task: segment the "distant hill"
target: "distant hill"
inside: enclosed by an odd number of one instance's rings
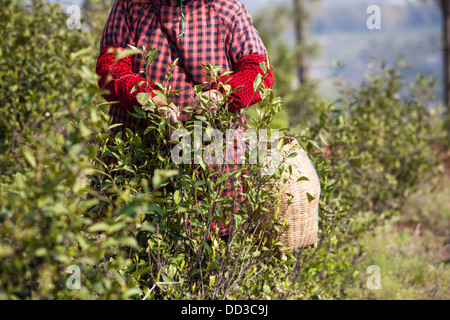
[[[433,75],[443,84],[443,61],[440,43],[441,39],[441,25],[442,21],[440,9],[433,5],[428,5],[418,1],[396,0],[378,1],[381,11],[381,30],[369,30],[366,25],[367,18],[371,15],[366,13],[367,7],[374,1],[352,1],[352,5],[345,4],[346,1],[334,1],[324,0],[321,10],[315,14],[311,27],[313,36],[320,44],[321,54],[317,61],[312,62],[313,66],[311,73],[319,79],[326,79],[322,83],[326,86],[330,85],[328,81],[328,75],[334,71],[331,65],[333,60],[341,62],[344,66],[342,73],[349,80],[354,83],[361,81],[373,56],[381,58],[392,63],[401,56],[413,66],[405,72],[406,80],[413,81],[418,73],[426,75]],[[442,98],[442,86],[437,89],[437,98]]]
[[[311,7],[312,15],[310,23],[310,41],[319,44],[319,55],[310,61],[310,76],[319,81],[320,87],[324,94],[334,95],[332,74],[336,71],[333,67],[333,61],[339,61],[344,68],[338,73],[347,80],[355,84],[364,79],[364,75],[368,70],[367,65],[372,61],[371,57],[378,57],[393,63],[400,55],[413,67],[405,72],[406,81],[413,81],[418,73],[426,75],[433,75],[443,84],[443,66],[442,51],[440,46],[442,17],[438,6],[425,4],[421,1],[405,0],[321,0]],[[243,0],[253,15],[261,13],[272,5],[278,4],[291,7],[291,0],[269,0],[265,1],[253,0]],[[369,30],[366,25],[367,20],[370,15],[367,11],[368,6],[375,3],[381,8],[381,30]],[[290,43],[294,43],[294,31],[291,26],[282,36]],[[443,90],[441,85],[437,90],[437,99],[441,98]]]

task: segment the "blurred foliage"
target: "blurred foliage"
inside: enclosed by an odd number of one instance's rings
[[[317,84],[309,78],[304,85],[299,85],[297,77],[297,65],[296,50],[305,50],[305,57],[307,60],[318,55],[318,46],[314,42],[312,37],[308,37],[308,43],[297,44],[292,43],[290,35],[293,33],[293,13],[290,7],[274,5],[270,10],[262,11],[254,17],[254,24],[258,31],[271,57],[271,62],[275,66],[274,73],[275,82],[273,87],[275,94],[283,98],[283,111],[287,120],[287,126],[292,127],[305,124],[314,117],[314,112],[312,109],[311,101],[318,97],[316,90]],[[317,1],[310,1],[313,3]]]
[[[113,0],[100,1],[98,0],[83,0],[82,5],[82,10],[84,21],[85,26],[87,27],[91,34],[92,41],[92,45],[98,48],[100,39],[102,34],[105,23],[109,15],[111,8],[115,1]]]
[[[122,247],[135,246],[136,242],[123,231],[123,227],[115,227],[112,238],[99,237],[93,223],[85,214],[97,200],[86,201],[86,174],[92,169],[92,160],[96,155],[96,147],[86,143],[96,131],[101,131],[106,125],[106,117],[100,108],[92,108],[93,104],[98,105],[98,89],[96,77],[92,70],[95,63],[96,50],[89,47],[89,33],[74,29],[68,29],[66,25],[67,16],[59,5],[40,2],[5,1],[2,6],[0,28],[4,36],[0,54],[0,74],[3,80],[0,86],[0,94],[2,103],[0,173],[0,258],[0,294],[1,298],[22,299],[119,298],[126,297],[131,286],[125,281],[118,271],[132,261],[122,255]],[[75,264],[81,269],[82,281],[85,285],[79,290],[70,291],[66,283],[70,278],[66,268]],[[103,223],[113,223],[110,218]],[[122,222],[126,222],[128,218],[122,217]]]
[[[318,246],[285,253],[286,260],[278,254],[284,248],[277,241],[277,234],[287,226],[278,214],[264,225],[261,214],[276,213],[276,199],[268,180],[261,176],[258,165],[249,165],[221,177],[201,169],[202,165],[176,164],[169,158],[173,143],[168,137],[170,126],[152,110],[152,100],[142,96],[145,108],[136,108],[133,114],[144,122],[145,128],[137,133],[124,129],[113,137],[106,111],[110,104],[103,100],[94,71],[99,35],[86,30],[68,29],[65,24],[67,17],[60,6],[39,1],[30,2],[5,1],[1,14],[0,28],[5,40],[0,52],[0,97],[2,102],[0,176],[0,297],[7,299],[329,299],[345,297],[345,287],[354,275],[354,261],[363,249],[361,236],[388,217],[399,213],[409,194],[440,172],[434,145],[444,139],[441,120],[429,102],[432,98],[434,80],[419,75],[414,83],[406,85],[402,79],[403,65],[375,64],[364,83],[354,89],[342,84],[341,100],[331,103],[312,91],[308,101],[312,115],[309,122],[288,132],[299,140],[314,162],[322,185]],[[284,106],[275,90],[284,90],[286,96],[303,97],[288,85],[273,90],[260,87],[257,82],[254,87],[262,93],[263,101],[253,107],[252,125],[258,130],[270,127]],[[219,196],[219,190],[239,175],[242,179],[246,207],[227,219],[235,199]],[[228,128],[234,115],[222,110],[215,118],[197,116],[194,120],[216,129]],[[213,221],[224,221],[234,227],[228,243],[207,232]],[[81,269],[81,289],[70,290],[67,284],[72,279],[67,271],[71,265]],[[288,70],[282,59],[271,61],[275,69]],[[189,133],[195,128],[191,120],[182,127]],[[85,15],[100,25],[101,21],[92,13]],[[210,66],[211,77],[217,77],[217,69]],[[289,55],[288,47],[279,46],[283,54]],[[281,167],[272,178],[277,179],[283,171]],[[171,89],[161,84],[167,97]],[[272,233],[272,237],[263,237],[261,232]],[[280,83],[288,84],[288,78],[280,78]],[[111,164],[104,157],[115,158]],[[404,86],[411,90],[405,95]],[[194,89],[200,95],[201,87]]]
[[[339,172],[348,178],[343,188],[348,191],[355,204],[354,209],[361,208],[372,211],[377,214],[397,212],[409,194],[417,190],[418,186],[438,174],[442,173],[442,168],[437,161],[436,155],[438,143],[444,141],[446,136],[443,130],[442,107],[433,104],[436,81],[432,76],[426,78],[418,73],[416,82],[406,83],[401,75],[407,66],[401,59],[394,65],[388,65],[382,61],[375,60],[366,76],[366,80],[357,88],[342,85],[341,98],[325,110],[321,110],[319,123],[313,126],[313,131],[328,141],[327,156],[331,161],[335,157],[341,159]]]
[[[409,300],[448,300],[450,295],[450,252],[448,242],[450,226],[450,205],[448,197],[450,190],[450,181],[447,175],[442,180],[439,188],[428,194],[419,191],[411,197],[401,215],[396,216],[384,225],[378,227],[372,232],[368,233],[360,240],[364,242],[364,251],[358,259],[358,269],[354,272],[355,282],[346,288],[348,299]],[[367,290],[367,268],[371,265],[376,265],[380,267],[381,273],[381,290]]]
[[[55,126],[56,120],[65,117],[76,109],[78,102],[74,100],[74,92],[80,88],[82,75],[80,71],[84,65],[91,63],[94,51],[87,46],[86,35],[78,30],[68,30],[65,24],[65,16],[60,7],[55,5],[51,6],[38,2],[27,5],[23,1],[19,7],[17,1],[7,1],[2,4],[2,10],[0,14],[0,27],[3,31],[3,44],[0,50],[0,75],[2,79],[0,94],[2,105],[2,116],[0,120],[0,148],[5,151],[2,155],[2,172],[9,164],[6,160],[10,154],[13,161],[12,165],[17,165],[14,155],[24,140],[28,138],[37,131],[46,132]]]

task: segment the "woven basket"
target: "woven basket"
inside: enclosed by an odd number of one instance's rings
[[[285,170],[279,180],[275,181],[275,185],[279,187],[281,191],[279,206],[275,209],[288,221],[289,228],[280,235],[280,241],[291,250],[295,250],[304,247],[317,245],[318,225],[318,204],[320,196],[320,184],[319,179],[313,165],[305,151],[299,145],[295,138],[287,137],[282,137],[284,144],[278,155],[279,161],[278,165],[284,165],[286,169],[290,164],[292,168],[292,174]],[[267,159],[268,166],[274,166],[274,162],[270,154],[273,154],[274,149],[270,149]],[[288,154],[297,153],[296,156],[288,158]],[[293,197],[290,204],[288,203],[290,198],[290,193]]]

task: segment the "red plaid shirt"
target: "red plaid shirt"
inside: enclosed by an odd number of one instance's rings
[[[104,96],[107,101],[121,101],[109,108],[114,123],[123,123],[127,128],[140,129],[139,121],[128,113],[135,105],[139,105],[136,99],[137,93],[149,90],[143,84],[131,95],[131,90],[136,83],[145,80],[139,73],[146,68],[141,56],[137,55],[125,58],[115,63],[113,54],[107,52],[109,47],[126,48],[129,43],[139,48],[146,47],[152,48],[156,47],[160,50],[147,71],[151,82],[163,83],[169,63],[174,61],[180,55],[184,68],[180,65],[175,66],[170,84],[173,90],[181,90],[180,94],[170,97],[181,112],[180,121],[186,120],[186,115],[182,110],[190,105],[194,96],[192,79],[199,85],[210,81],[202,72],[202,63],[222,66],[220,72],[233,71],[233,75],[221,78],[221,80],[232,78],[227,83],[234,88],[244,86],[232,95],[229,110],[235,112],[239,130],[247,124],[244,114],[240,109],[256,103],[261,99],[259,94],[253,94],[253,83],[258,73],[263,73],[258,63],[267,60],[267,53],[263,43],[253,25],[252,20],[244,4],[238,0],[184,0],[183,7],[185,21],[184,36],[178,40],[182,25],[181,20],[180,7],[169,6],[169,0],[156,0],[163,26],[171,39],[176,45],[178,53],[174,51],[162,29],[151,0],[116,0],[105,26],[100,46],[100,53],[97,64],[97,72],[100,77],[99,86],[109,90],[109,94]],[[235,211],[242,199],[242,186],[231,176],[227,182],[225,195],[236,198]],[[209,165],[211,170],[223,173],[237,170],[242,165],[236,164]],[[244,151],[238,142],[234,149],[234,159],[242,157]],[[268,87],[273,86],[273,76],[271,71],[263,84]],[[219,236],[228,234],[224,224],[219,224]],[[151,85],[150,90],[157,90],[157,86]]]

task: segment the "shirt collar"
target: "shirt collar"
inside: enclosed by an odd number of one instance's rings
[[[170,0],[158,0],[159,3],[163,5],[167,5],[168,6],[170,2]],[[194,1],[192,0],[184,0],[183,5],[187,4],[188,3]]]

